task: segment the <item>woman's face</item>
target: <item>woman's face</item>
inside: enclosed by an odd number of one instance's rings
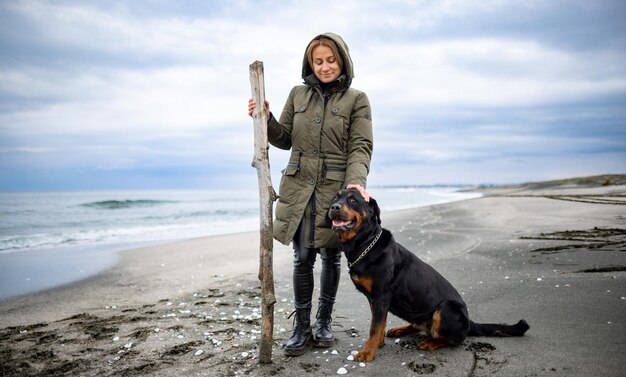
[[[329,83],[335,80],[341,74],[341,69],[337,60],[330,47],[323,45],[319,45],[312,50],[313,70],[317,78],[323,83]]]

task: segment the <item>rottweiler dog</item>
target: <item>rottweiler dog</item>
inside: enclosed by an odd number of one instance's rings
[[[355,356],[356,361],[371,361],[375,358],[377,350],[384,345],[385,328],[388,311],[408,322],[406,326],[391,329],[385,334],[390,337],[399,337],[424,331],[428,337],[418,344],[421,350],[434,350],[447,345],[458,345],[468,336],[522,336],[530,327],[524,319],[513,325],[489,324],[478,324],[469,319],[467,306],[455,288],[432,267],[421,260],[414,254],[395,241],[390,231],[382,228],[379,207],[373,198],[367,203],[357,190],[341,190],[336,194],[325,217],[338,236],[341,250],[345,253],[348,263],[350,277],[358,290],[366,296],[370,304],[371,318],[369,337],[364,346]]]

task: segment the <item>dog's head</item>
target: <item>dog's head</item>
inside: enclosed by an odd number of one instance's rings
[[[375,200],[372,197],[368,203],[357,190],[349,189],[345,189],[338,192],[331,201],[331,204],[326,216],[326,221],[330,224],[337,234],[341,242],[345,243],[351,240],[365,228],[369,228],[373,229],[381,223],[380,216],[380,210]]]

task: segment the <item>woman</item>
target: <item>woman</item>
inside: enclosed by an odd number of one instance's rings
[[[373,147],[373,142],[370,105],[366,94],[350,87],[353,76],[353,67],[348,48],[340,35],[325,33],[314,38],[307,47],[303,61],[302,77],[305,84],[292,88],[279,121],[269,112],[269,101],[265,103],[269,115],[268,126],[268,140],[275,147],[291,151],[288,166],[283,170],[273,232],[276,239],[286,245],[293,241],[294,255],[293,284],[295,300],[296,323],[293,334],[284,347],[285,355],[294,356],[303,354],[313,335],[314,344],[320,347],[330,347],[334,342],[331,324],[331,315],[340,277],[340,255],[335,234],[324,219],[333,196],[340,188],[355,188],[369,201],[369,196],[365,189]],[[313,268],[317,253],[321,256],[322,262],[320,295],[318,303],[315,334],[311,332],[310,319],[312,296],[314,283]],[[250,99],[248,110],[250,116],[256,106],[255,100]]]

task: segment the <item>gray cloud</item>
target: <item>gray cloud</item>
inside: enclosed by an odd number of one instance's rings
[[[93,182],[140,186],[253,184],[255,177],[249,166],[252,148],[251,121],[244,112],[249,95],[248,64],[260,58],[266,66],[266,93],[274,113],[278,115],[290,88],[300,82],[300,64],[305,45],[317,32],[334,31],[342,34],[350,46],[356,66],[354,86],[367,92],[373,107],[376,144],[371,181],[394,180],[404,184],[527,180],[606,172],[623,172],[626,154],[624,105],[626,101],[626,28],[622,22],[626,7],[619,1],[588,2],[584,1],[491,1],[383,2],[352,0],[312,9],[300,1],[274,2],[225,1],[176,3],[167,1],[115,2],[2,2],[0,8],[0,189],[74,186],[91,177],[111,177]],[[287,157],[286,151],[271,150],[273,171],[280,171]]]

